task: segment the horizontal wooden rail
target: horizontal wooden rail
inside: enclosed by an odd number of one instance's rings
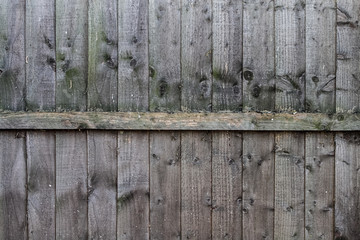
[[[37,129],[52,130],[91,129],[120,130],[230,130],[253,131],[356,131],[360,130],[360,114],[337,114],[331,115],[312,113],[298,113],[294,114],[284,113],[171,113],[158,113],[90,112],[68,112],[64,113],[34,112],[4,112],[0,114],[0,129]]]

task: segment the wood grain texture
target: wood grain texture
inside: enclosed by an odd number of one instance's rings
[[[181,71],[182,85],[182,90],[181,107],[183,111],[211,111],[212,107],[211,97],[212,87],[212,68],[211,70],[212,60],[212,15],[211,2],[206,0],[193,1],[191,0],[183,0],[181,7],[182,14],[181,17],[181,27],[181,61],[182,67]]]
[[[274,182],[275,156],[274,152],[275,146],[275,138],[274,133],[243,133],[243,232],[243,239],[274,239]]]
[[[274,9],[274,1],[270,0],[263,1],[261,0],[246,0],[243,2],[244,6],[243,48],[243,62],[244,66],[243,73],[243,104],[245,110],[266,110],[270,111],[275,109],[275,48]]]
[[[26,68],[26,109],[31,110],[44,110],[55,111],[55,75],[56,71],[55,42],[55,0],[41,0],[39,1],[27,1],[26,6],[26,57],[27,61]]]
[[[26,144],[27,150],[27,184],[28,196],[27,205],[28,217],[29,239],[55,239],[55,157],[55,132],[51,131],[44,132],[42,131],[28,131],[27,134]]]
[[[180,83],[181,61],[180,63],[181,27],[181,21],[180,0],[173,1],[171,0],[151,0],[149,4],[149,53],[150,97],[150,111],[180,111],[180,106],[181,88]]]
[[[95,0],[93,1],[89,1],[89,18],[88,39],[89,43],[88,56],[88,110],[107,111],[117,111],[118,97],[118,47],[117,6],[117,1],[113,0],[107,1]]]
[[[119,61],[118,72],[118,111],[137,111],[142,112],[148,110],[148,95],[149,75],[148,52],[148,1],[136,0],[132,0],[128,1],[118,1],[118,57]]]
[[[305,0],[277,0],[275,3],[275,58],[276,80],[276,97],[275,108],[279,111],[290,111],[288,110],[300,111],[304,111],[305,87],[305,73],[306,61],[305,36]]]
[[[87,185],[87,139],[86,132],[73,131],[69,132],[59,132],[56,133],[56,239],[87,239],[88,235],[87,217],[87,202],[88,198]]]
[[[87,135],[88,145],[88,217],[89,239],[116,239],[117,235],[116,225],[117,217],[116,213],[117,205],[116,206],[117,193],[117,132],[105,131],[88,131]]]
[[[304,205],[305,201],[304,196],[304,133],[277,133],[275,136],[276,149],[275,158],[275,198],[274,239],[304,239],[304,212],[305,210]]]
[[[27,239],[27,235],[26,198],[27,197],[26,190],[26,173],[25,142],[26,132],[5,131],[0,132],[0,239]]]
[[[125,131],[127,132],[119,132],[118,139],[118,185],[117,208],[117,238],[126,240],[135,239],[149,239],[149,136],[148,132]]]
[[[241,111],[242,107],[242,81],[241,77],[242,67],[242,19],[242,1],[220,0],[214,0],[212,3],[213,14],[212,29],[212,67],[213,85],[212,108],[215,112],[224,110],[237,111]]]
[[[180,171],[181,165],[181,159],[180,132],[151,132],[150,135],[150,222],[151,226],[150,235],[150,239],[180,239],[181,233],[180,225],[181,175]]]
[[[334,239],[333,233],[334,227],[334,197],[335,191],[334,187],[335,181],[335,148],[334,135],[331,133],[306,133],[306,144],[305,149],[306,153],[305,188],[305,237],[307,239]]]
[[[331,113],[335,112],[335,85],[336,63],[336,0],[306,0],[306,83],[306,100],[305,107],[307,112],[316,112]]]
[[[359,80],[360,76],[359,72],[360,68],[360,35],[359,24],[360,2],[353,0],[337,0],[337,60],[336,83],[336,112],[360,112],[360,89]]]
[[[181,239],[211,239],[211,211],[212,207],[211,170],[211,132],[206,132],[193,131],[189,132],[182,132],[181,135],[181,192]]]
[[[337,240],[346,239],[359,239],[360,237],[359,221],[360,215],[360,194],[359,189],[360,185],[359,170],[360,165],[359,161],[360,157],[360,150],[359,146],[360,142],[360,137],[359,133],[338,133],[336,136],[336,153],[335,157],[336,161],[335,170],[335,204],[335,236]]]
[[[223,131],[219,132],[212,132],[212,209],[212,239],[239,239],[242,235],[242,182],[242,135],[238,132],[228,132]]]
[[[88,50],[88,40],[87,36],[88,30],[87,26],[88,18],[88,0],[57,0],[56,3],[56,85],[56,107],[58,111],[65,110],[85,111],[87,108],[87,78],[88,68],[87,64]]]
[[[25,34],[24,20],[25,12],[25,1],[19,0],[2,0],[0,3],[0,86],[1,84],[0,93],[0,109],[5,109],[18,111],[19,110],[24,110],[25,104],[24,98],[25,92]]]

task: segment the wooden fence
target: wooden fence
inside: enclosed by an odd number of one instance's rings
[[[360,29],[359,25],[360,1],[351,0],[0,0],[0,239],[251,239],[319,239],[360,240],[360,132]]]

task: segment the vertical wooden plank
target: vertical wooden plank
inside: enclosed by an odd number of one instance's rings
[[[360,164],[360,150],[359,146],[360,142],[360,137],[359,133],[336,133],[336,153],[335,157],[336,161],[335,170],[335,187],[336,185],[335,194],[335,235],[336,239],[359,239],[360,237],[359,221],[360,215],[360,178],[359,174]]]
[[[190,131],[181,133],[181,187],[182,191],[181,206],[181,239],[211,239],[211,208],[212,210],[211,189],[211,132],[206,132]]]
[[[25,30],[24,26],[25,6],[25,1],[21,0],[2,0],[0,3],[0,87],[0,109],[7,110],[24,110],[25,76],[25,48],[24,38]]]
[[[274,133],[244,133],[243,136],[243,232],[243,239],[274,239],[274,175],[275,161],[274,156],[275,142]]]
[[[128,1],[118,1],[118,43],[119,47],[118,50],[119,66],[118,71],[119,75],[118,84],[118,111],[148,111],[148,87],[149,75],[148,52],[148,1],[136,0],[130,0]]]
[[[118,159],[118,184],[117,213],[117,238],[126,240],[135,239],[149,239],[149,136],[148,132],[142,131],[127,131],[125,132],[119,132],[118,138],[118,146],[119,150]]]
[[[27,239],[26,202],[26,174],[25,143],[25,132],[1,131],[0,134],[0,239]]]
[[[180,224],[180,200],[181,186],[180,163],[181,157],[180,132],[151,132],[150,135],[150,222],[151,226],[150,235],[150,239],[179,239],[181,235]]]
[[[263,1],[263,0],[247,0],[243,1],[244,7],[243,45],[244,43],[243,52],[244,50],[243,57],[244,64],[243,75],[243,94],[244,110],[274,110],[275,106],[275,46],[274,12],[274,1],[270,0]],[[282,32],[282,34],[287,34],[286,32]]]
[[[28,194],[28,215],[29,239],[55,239],[55,153],[55,132],[29,131],[27,134],[27,168],[28,182],[27,186]]]
[[[337,112],[349,111],[354,112],[360,112],[360,87],[359,83],[360,75],[360,30],[358,23],[360,19],[360,2],[355,0],[337,0],[337,60],[336,83],[336,106]]]
[[[239,239],[242,235],[242,162],[242,138],[240,133],[236,132],[225,132],[213,132],[212,135],[212,206],[212,239]]]
[[[171,0],[151,0],[149,7],[149,56],[150,93],[150,111],[180,111],[180,105],[181,89],[180,86],[180,43],[181,23],[180,0],[173,1]]]
[[[183,111],[211,111],[212,107],[211,97],[212,87],[212,75],[211,77],[212,67],[212,15],[211,2],[206,0],[192,1],[194,0],[183,0],[181,8],[182,13],[181,18],[181,61],[182,67],[181,71],[182,85],[182,93],[181,106]]]
[[[116,221],[117,215],[116,215],[117,173],[117,132],[105,131],[88,131],[88,217],[89,239],[116,239]]]
[[[304,187],[304,133],[277,133],[275,137],[276,148],[275,159],[275,214],[274,239],[304,239]]]
[[[242,64],[242,19],[242,1],[220,0],[213,0],[212,6],[213,10],[212,39],[213,45],[212,65],[213,87],[213,111],[220,111],[224,110],[237,111],[241,111],[242,107],[242,82],[241,78]]]
[[[67,132],[59,132],[56,133],[56,239],[85,239],[88,237],[87,218],[87,146],[87,141],[86,132],[71,131]]]
[[[276,80],[276,97],[275,108],[279,111],[304,111],[305,87],[305,55],[306,51],[305,46],[305,0],[276,0],[275,3],[275,58]]]
[[[107,1],[96,0],[92,1],[89,1],[89,30],[88,69],[88,110],[117,111],[118,97],[117,93],[118,89],[118,62],[117,17],[117,1],[113,0]]]
[[[40,0],[38,1],[26,1],[26,57],[27,61],[26,68],[26,108],[30,110],[55,110],[55,75],[56,71],[55,48],[55,4],[54,0]]]
[[[87,29],[88,4],[88,0],[56,0],[56,82],[56,104],[57,110],[66,110],[85,111],[87,106],[86,107],[87,76],[88,66],[87,68],[88,44]]]
[[[306,160],[305,164],[306,168],[305,189],[305,235],[306,239],[334,239],[333,233],[334,227],[334,201],[335,165],[335,156],[334,135],[331,133],[306,133]]]
[[[331,113],[335,112],[335,85],[336,63],[336,0],[306,0],[306,83],[306,101],[305,106],[307,111],[312,112],[316,112]]]

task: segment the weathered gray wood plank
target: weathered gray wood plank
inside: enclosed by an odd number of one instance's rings
[[[56,71],[55,42],[55,0],[41,0],[37,1],[26,1],[26,57],[27,61],[26,68],[26,109],[31,110],[55,110],[55,75]]]
[[[55,157],[55,132],[50,131],[46,132],[40,131],[28,131],[26,144],[27,150],[27,189],[28,199],[27,203],[29,236],[29,239],[55,239]]]
[[[305,87],[305,73],[306,61],[305,36],[305,0],[277,0],[275,3],[275,56],[276,82],[276,97],[275,108],[279,111],[304,111]]]
[[[118,187],[117,210],[117,238],[126,240],[135,239],[149,239],[149,134],[145,132],[125,131],[127,132],[119,132],[118,138]]]
[[[118,46],[117,33],[118,29],[117,24],[117,1],[113,0],[107,1],[95,0],[93,1],[89,1],[89,27],[88,31],[89,35],[88,64],[88,110],[107,111],[117,111],[118,97]]]
[[[336,136],[336,151],[335,160],[336,158],[335,173],[335,235],[336,239],[359,239],[360,237],[359,221],[360,215],[360,194],[359,190],[360,186],[359,169],[360,165],[359,161],[360,157],[360,150],[359,146],[360,142],[360,137],[359,133],[338,133]]]
[[[87,64],[88,48],[88,39],[87,35],[88,31],[87,25],[88,17],[88,0],[57,0],[56,3],[56,85],[56,106],[57,110],[68,110],[85,111],[87,108],[87,78],[88,68]]]
[[[150,111],[180,111],[181,94],[180,77],[181,66],[180,59],[180,48],[181,42],[180,38],[181,30],[181,21],[180,0],[173,1],[169,0],[150,0],[149,5],[149,53],[150,97]]]
[[[118,111],[148,111],[148,87],[149,75],[148,52],[148,1],[136,0],[130,0],[128,1],[118,1],[118,59],[119,64],[118,69]]]
[[[243,49],[243,62],[244,66],[243,73],[243,103],[245,110],[266,110],[270,111],[275,109],[275,47],[274,10],[274,1],[270,0],[262,1],[264,0],[246,0],[243,2],[244,6]]]
[[[242,107],[242,81],[241,77],[242,67],[242,19],[242,1],[220,0],[214,0],[212,3],[213,14],[212,33],[213,40],[212,47],[213,51],[212,56],[212,66],[213,86],[212,107],[213,111],[220,111],[224,110],[237,111],[241,111]]]
[[[305,107],[307,112],[316,112],[331,113],[335,112],[335,85],[336,63],[336,0],[306,0],[306,83],[306,98]]]
[[[27,239],[26,198],[26,174],[25,143],[26,132],[4,131],[0,132],[0,239]]]
[[[274,180],[275,156],[274,152],[275,146],[275,138],[274,133],[243,133],[243,232],[243,239],[274,239]]]
[[[85,239],[88,237],[87,216],[87,156],[87,141],[86,132],[73,131],[69,132],[59,132],[56,133],[56,239]]]
[[[236,132],[228,132],[223,131],[219,132],[212,132],[212,209],[212,239],[239,239],[242,235],[242,158],[242,137],[240,133]]]
[[[212,194],[211,185],[211,132],[206,132],[193,131],[189,132],[182,132],[181,135],[181,192],[181,239],[211,239],[211,213],[212,205],[211,192]]]
[[[117,193],[117,132],[103,131],[88,131],[88,202],[88,217],[89,239],[116,239],[117,235],[116,225],[117,217],[116,213],[117,205],[116,206]]]
[[[334,227],[334,195],[335,191],[334,187],[335,181],[335,148],[334,135],[331,133],[306,133],[306,144],[305,149],[306,153],[305,172],[305,197],[305,239],[334,239],[333,233]]]
[[[2,0],[0,3],[0,87],[0,109],[16,110],[24,110],[25,104],[24,100],[25,96],[25,48],[25,29],[24,25],[25,11],[25,1],[19,0]]]
[[[360,87],[359,83],[360,73],[360,45],[359,14],[360,2],[353,0],[337,0],[337,60],[336,83],[336,112],[360,112]]]
[[[304,133],[277,133],[275,136],[276,149],[275,158],[275,202],[274,235],[274,239],[304,239],[304,210],[305,212],[304,203],[304,151]]]
[[[181,178],[180,169],[181,165],[180,161],[181,159],[180,132],[151,132],[150,135],[150,225],[151,223],[150,236],[151,239],[179,239],[181,235],[180,222],[180,210]]]
[[[211,111],[212,107],[211,97],[212,87],[212,62],[212,15],[211,2],[206,0],[193,1],[191,0],[183,0],[181,7],[182,14],[181,17],[181,27],[181,61],[182,67],[181,71],[182,85],[181,91],[182,89],[181,107],[183,111]]]

